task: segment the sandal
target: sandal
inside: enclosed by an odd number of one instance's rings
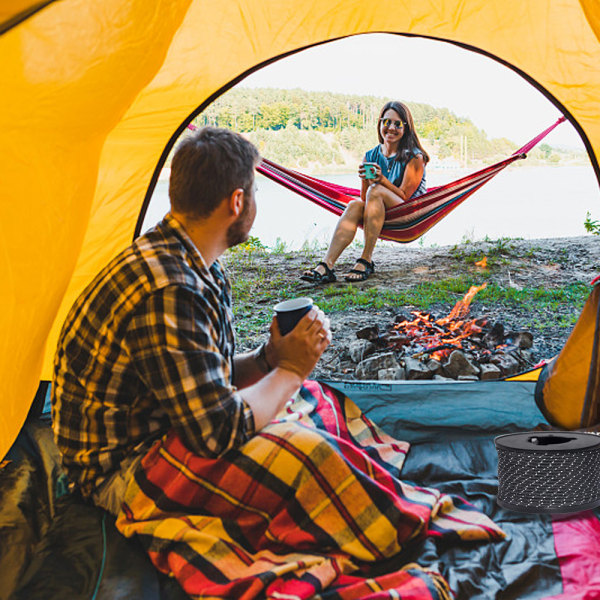
[[[319,262],[317,266],[321,266],[325,269],[325,273],[320,273],[316,268],[305,272],[300,278],[301,279],[308,282],[318,284],[322,284],[335,282],[337,279],[333,269],[330,269],[328,265],[324,262]]]
[[[374,262],[370,262],[362,258],[356,260],[357,265],[359,263],[365,266],[364,270],[354,268],[344,275],[346,282],[358,282],[367,280],[375,271],[375,267]],[[351,277],[350,274],[355,274],[359,277]]]

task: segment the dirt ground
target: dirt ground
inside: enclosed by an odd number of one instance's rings
[[[600,272],[600,237],[589,235],[584,237],[528,240],[512,240],[470,243],[456,247],[419,248],[401,246],[376,248],[373,259],[376,265],[376,272],[369,280],[358,284],[364,288],[375,288],[383,290],[402,290],[419,284],[468,274],[477,268],[473,263],[474,258],[489,256],[493,264],[486,276],[486,282],[517,290],[525,288],[564,288],[575,283],[589,284]],[[529,331],[534,335],[533,357],[537,360],[550,358],[558,353],[568,338],[571,329],[557,324],[562,317],[575,319],[579,313],[567,301],[551,312],[547,308],[543,315],[533,301],[530,306],[520,307],[509,304],[488,305],[474,301],[469,317],[486,317],[493,322],[502,322],[506,330]],[[352,372],[347,370],[347,352],[349,344],[356,340],[356,331],[368,325],[378,325],[380,331],[387,331],[391,326],[397,313],[421,308],[416,306],[377,309],[354,308],[330,314],[334,339],[313,373],[316,378],[352,378]],[[300,273],[307,266],[305,257],[299,254],[293,258],[271,256],[268,263],[273,275]],[[341,274],[352,267],[354,259],[359,250],[342,257],[336,266],[336,273]],[[453,300],[428,309],[437,317],[446,316],[454,304]],[[312,285],[308,284],[298,291],[310,296]],[[334,286],[347,286],[340,276]]]

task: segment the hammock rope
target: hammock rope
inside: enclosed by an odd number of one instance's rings
[[[429,188],[425,194],[386,211],[386,217],[380,237],[384,239],[404,243],[413,241],[421,236],[506,167],[516,161],[526,158],[526,154],[567,118],[561,116],[555,123],[543,131],[507,158],[445,185]],[[264,158],[257,167],[257,171],[279,184],[337,215],[341,215],[350,201],[360,198],[360,190],[339,185],[315,178],[277,164]]]

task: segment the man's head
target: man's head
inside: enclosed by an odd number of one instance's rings
[[[257,149],[240,135],[225,129],[205,127],[188,136],[179,144],[172,159],[169,192],[172,210],[193,221],[207,219],[223,201],[229,198],[238,190],[243,191],[243,208],[236,222],[231,225],[226,234],[231,246],[245,240],[255,217],[256,210],[254,200],[254,170],[260,159]]]

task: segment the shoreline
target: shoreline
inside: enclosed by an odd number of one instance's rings
[[[427,167],[432,172],[442,171],[451,173],[468,172],[482,168],[493,163],[495,159],[490,159],[490,161],[473,161],[465,165],[461,165],[453,162],[430,161]],[[322,176],[333,175],[354,175],[356,172],[356,167],[360,161],[358,161],[355,166],[346,165],[342,166],[336,165],[319,166],[318,168],[304,167],[297,165],[286,165],[288,168],[312,175]],[[576,161],[560,164],[555,164],[548,162],[528,162],[526,158],[525,161],[515,163],[512,167],[519,168],[551,168],[555,169],[568,168],[592,168],[591,164],[587,162]],[[164,167],[161,171],[159,175],[158,181],[168,181],[170,174],[170,167]]]

